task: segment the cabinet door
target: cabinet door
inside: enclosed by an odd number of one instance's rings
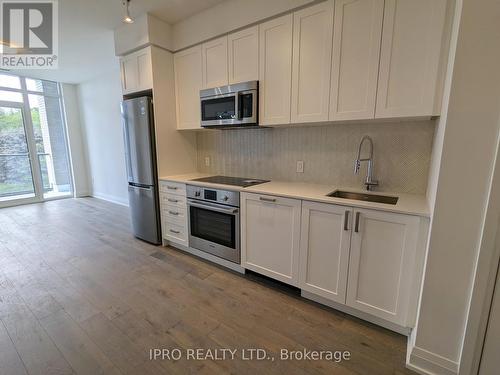
[[[295,286],[298,284],[298,277],[301,201],[297,200],[278,197],[242,193],[241,201],[242,205],[241,220],[242,224],[241,228],[242,262],[243,267]]]
[[[407,317],[418,236],[419,222],[418,217],[370,210],[354,210],[354,225],[351,243],[347,297],[347,305],[370,314],[403,326],[407,325]]]
[[[212,88],[227,85],[228,83],[228,73],[227,36],[225,36],[206,43],[202,44],[202,54],[203,88]]]
[[[330,79],[331,65],[334,9],[333,0],[330,0],[294,13],[293,30],[293,51],[292,84],[291,117],[291,123],[297,123],[327,121],[329,112]]]
[[[152,89],[153,88],[152,75],[151,48],[147,47],[139,51],[130,54],[121,58],[120,61],[122,80],[122,90],[125,94],[147,90]]]
[[[138,52],[136,57],[137,61],[138,73],[138,91],[148,90],[153,88],[152,68],[151,49],[150,47]]]
[[[447,3],[447,0],[386,0],[383,27],[379,77],[376,112],[375,118],[382,118],[404,116],[433,116],[436,95]]]
[[[121,67],[122,81],[122,92],[127,93],[132,92],[138,85],[138,72],[137,59],[133,56],[126,56],[121,59],[120,63]]]
[[[330,111],[330,120],[347,120],[374,119],[375,111],[382,25],[384,9],[384,0],[336,0],[335,6],[331,90]]]
[[[259,65],[260,87],[259,96],[260,112],[259,121],[262,125],[283,124],[290,123],[291,82],[292,60],[292,14],[284,16],[264,23],[259,26]]]
[[[300,257],[300,281],[298,286],[302,289],[339,303],[346,304],[346,293],[350,245],[352,209],[347,207],[309,202],[303,202],[302,209]]]
[[[259,30],[257,25],[232,34],[228,36],[229,75],[229,84],[237,83],[255,80],[259,80]]]
[[[174,55],[175,82],[176,101],[177,129],[201,129],[200,91],[202,84],[202,69],[201,44],[189,49],[179,52]]]

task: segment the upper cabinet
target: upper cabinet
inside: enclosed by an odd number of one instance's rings
[[[333,25],[334,5],[333,0],[327,1],[294,13],[293,20],[293,58],[292,77],[291,122],[295,123],[327,121],[329,112],[330,79],[332,47]]]
[[[229,78],[229,84],[251,81],[259,79],[259,29],[257,25],[232,34],[228,35],[228,56]]]
[[[123,94],[127,94],[152,89],[153,87],[151,56],[151,47],[147,47],[143,49],[120,58],[120,63],[122,83],[122,88]]]
[[[437,92],[441,59],[441,50],[443,46],[444,39],[447,0],[385,0],[385,8],[380,63],[376,113],[375,118],[419,116],[429,116],[434,115],[435,101],[440,99],[441,92]]]
[[[335,7],[334,31],[330,107],[329,120],[350,120],[373,119],[375,115],[375,110],[379,64],[380,48],[384,10],[384,0],[335,0]]]
[[[452,5],[448,0],[327,0],[271,20],[207,42],[175,54],[178,128],[183,129],[200,129],[199,90],[254,80],[259,80],[259,124],[268,126],[302,123],[412,117],[428,118],[439,115],[451,22],[449,18]],[[150,71],[139,68],[141,60],[131,55],[122,59],[122,71],[125,93],[146,88]]]
[[[174,55],[175,85],[177,124],[178,129],[201,129],[200,98],[200,90],[202,87],[202,47],[199,45],[179,52]]]
[[[202,45],[202,70],[203,88],[210,88],[227,85],[228,83],[228,38],[226,36],[207,42]]]
[[[259,123],[263,125],[282,124],[290,123],[291,85],[292,61],[292,35],[293,15],[289,14],[264,23],[259,26],[259,102],[260,107],[259,116]]]

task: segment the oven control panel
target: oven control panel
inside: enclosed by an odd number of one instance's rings
[[[211,202],[232,206],[236,207],[240,207],[240,196],[239,192],[226,190],[208,188],[204,187],[191,185],[186,186],[187,192],[187,197],[193,199]]]

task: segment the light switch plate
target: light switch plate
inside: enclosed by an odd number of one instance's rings
[[[304,173],[304,162],[302,161],[297,161],[296,172],[299,173]]]
[[[205,158],[205,166],[209,167],[210,165],[210,158],[211,157],[207,156]]]

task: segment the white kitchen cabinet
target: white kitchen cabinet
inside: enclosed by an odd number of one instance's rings
[[[162,231],[162,238],[170,242],[171,243],[187,247],[188,245],[188,221],[187,214],[186,191],[186,185],[181,183],[168,181],[160,181],[159,185],[160,211]]]
[[[228,53],[229,75],[229,84],[233,84],[243,82],[257,80],[259,79],[259,26],[254,26],[228,35]]]
[[[330,77],[331,69],[334,5],[333,0],[329,0],[296,12],[293,16],[293,52],[291,114],[291,123],[297,123],[327,121],[329,113]]]
[[[127,94],[147,90],[151,90],[153,87],[151,53],[151,47],[148,47],[120,58],[120,62],[122,86],[122,90],[123,94]]]
[[[303,201],[302,207],[299,287],[304,290],[345,305],[348,272],[349,256],[351,233],[352,209],[348,207]]]
[[[439,99],[441,93],[437,92],[438,87],[441,59],[441,51],[444,41],[447,0],[385,0],[385,7],[381,49],[379,79],[375,117],[380,118],[414,116],[430,116],[435,114],[435,101]]]
[[[365,209],[355,209],[354,213],[350,255],[347,294],[347,305],[364,312],[402,326],[407,326],[408,309],[412,293],[412,285],[416,259],[419,229],[419,218],[412,216]]]
[[[202,87],[202,49],[200,45],[175,53],[174,58],[175,82],[176,105],[177,125],[177,129],[201,129],[200,96],[200,90]]]
[[[241,228],[242,266],[246,268],[291,285],[298,285],[299,263],[300,229],[301,200],[255,194],[241,193]]]
[[[258,25],[259,27],[259,103],[260,107],[259,114],[259,121],[262,125],[285,124],[290,123],[291,93],[292,53],[292,36],[293,15],[289,14]]]
[[[225,36],[202,44],[202,69],[203,89],[221,86],[228,85],[228,40],[227,36]]]
[[[350,120],[373,119],[375,114],[381,38],[384,13],[384,0],[335,0],[335,6],[331,90],[329,119],[333,121],[340,120]]]

